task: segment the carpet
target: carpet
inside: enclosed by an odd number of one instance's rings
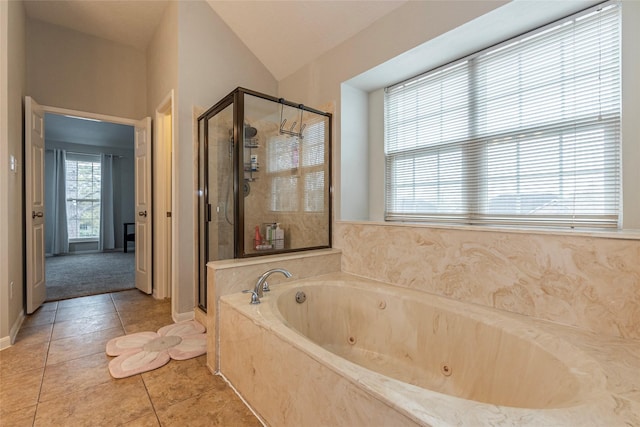
[[[111,339],[106,346],[106,355],[116,357],[109,362],[109,373],[115,378],[123,378],[156,369],[166,364],[171,360],[184,360],[199,356],[206,353],[206,337],[204,326],[195,321],[184,321],[160,328],[157,332],[140,332]]]
[[[92,295],[135,288],[135,253],[111,252],[104,252],[100,253],[63,255],[46,258],[46,277],[47,301],[52,301],[83,296]]]

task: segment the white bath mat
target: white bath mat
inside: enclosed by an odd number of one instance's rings
[[[109,373],[115,378],[122,378],[159,368],[167,363],[172,359],[177,360],[186,360],[206,353],[206,337],[204,326],[195,321],[185,321],[162,327],[157,332],[140,332],[111,339],[106,346],[106,353],[110,356],[118,356],[109,362]]]

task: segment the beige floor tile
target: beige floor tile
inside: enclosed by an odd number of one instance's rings
[[[152,312],[171,311],[170,300],[157,300],[150,296],[146,296],[144,300],[138,297],[128,300],[114,300],[114,304],[119,313],[132,312],[138,313],[143,312]]]
[[[60,307],[57,311],[55,321],[58,322],[77,319],[81,318],[92,317],[96,315],[112,313],[116,313],[115,307],[112,301],[105,301],[83,306]]]
[[[155,413],[153,414],[147,415],[138,419],[122,424],[123,426],[130,427],[159,427],[160,425],[159,421]]]
[[[117,313],[109,313],[94,316],[89,318],[83,318],[64,321],[55,323],[53,328],[52,339],[53,340],[74,336],[92,333],[102,330],[114,328],[122,325],[118,316]]]
[[[201,427],[218,426],[232,426],[236,427],[249,426],[263,426],[260,422],[219,376],[214,376],[219,383],[216,387],[198,396],[175,404],[166,408],[157,408],[158,417],[163,427],[178,426]]]
[[[78,306],[85,306],[98,303],[102,303],[111,301],[111,297],[108,293],[106,294],[102,294],[69,299],[65,300],[58,301],[58,309],[71,307]]]
[[[43,375],[43,369],[35,369],[33,370],[25,371],[10,375],[2,375],[0,378],[0,418],[4,418],[5,413],[13,413],[21,409],[29,408],[37,404],[41,384]]]
[[[54,323],[56,312],[55,310],[44,311],[40,308],[30,315],[26,315],[22,327],[28,327],[46,324],[50,324]]]
[[[29,406],[13,410],[9,408],[5,411],[4,406],[0,412],[0,425],[4,427],[32,427],[37,405]]]
[[[111,381],[115,381],[111,376],[108,369],[108,364],[111,358],[103,353],[99,353],[53,365],[48,365],[45,369],[39,401],[42,402],[58,398],[65,395]]]
[[[127,290],[118,292],[114,292],[110,294],[112,299],[114,302],[123,301],[129,301],[142,300],[153,299],[153,297],[144,293],[136,288],[131,290]]]
[[[21,327],[16,337],[14,345],[18,344],[21,345],[39,343],[44,343],[49,341],[51,337],[53,326],[53,324],[46,324],[42,325],[38,325],[25,327]]]
[[[141,374],[144,382],[155,408],[164,408],[184,400],[197,396],[210,389],[216,387],[218,383],[208,369],[201,364],[197,359],[187,359],[189,360],[179,361],[171,360],[168,364],[156,370]]]
[[[25,371],[43,368],[45,364],[49,342],[31,343],[14,345],[1,351],[0,352],[0,376],[10,375]]]
[[[125,333],[123,327],[119,327],[97,331],[93,333],[51,341],[47,361],[47,365],[56,364],[72,360],[96,353],[105,354],[106,346],[107,342],[111,339],[124,335]]]
[[[184,361],[171,361],[163,367],[154,371],[119,380],[113,379],[108,372],[108,362],[113,359],[105,355],[106,342],[127,333],[154,331],[173,323],[170,300],[159,301],[134,289],[121,292],[46,303],[32,315],[27,317],[17,337],[15,345],[0,352],[0,426],[99,426],[124,425],[130,427],[189,426],[261,426],[259,422],[243,403],[220,377],[212,375],[206,366],[206,355]]]
[[[153,408],[140,377],[135,376],[101,384],[66,395],[56,399],[40,403],[37,408],[34,426],[60,426],[65,425],[77,427],[84,426],[112,426],[127,423],[153,414]]]
[[[58,301],[49,301],[51,302],[46,302],[41,305],[39,309],[39,310],[44,311],[53,311],[57,310],[58,305]]]
[[[120,317],[125,330],[127,334],[146,331],[158,332],[156,331],[164,326],[169,325],[174,323],[170,313],[165,310],[159,313],[149,312],[138,312],[120,313]]]

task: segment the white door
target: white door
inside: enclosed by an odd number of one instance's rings
[[[135,277],[136,287],[147,294],[152,294],[152,195],[151,186],[152,178],[151,127],[151,118],[146,118],[135,124],[135,131],[135,231],[136,235],[135,260]]]
[[[26,302],[28,315],[32,313],[46,300],[45,256],[44,181],[44,109],[28,96],[25,99],[25,157],[24,162],[25,184],[25,219],[26,231],[25,252],[26,274]]]

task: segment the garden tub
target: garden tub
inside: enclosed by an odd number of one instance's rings
[[[596,426],[625,424],[615,413],[616,401],[606,387],[606,376],[598,362],[557,335],[546,331],[524,317],[419,291],[386,284],[342,273],[336,273],[277,285],[263,297],[260,305],[250,305],[248,293],[221,297],[220,314],[220,371],[267,424],[276,426],[353,425],[469,425],[567,425]]]

